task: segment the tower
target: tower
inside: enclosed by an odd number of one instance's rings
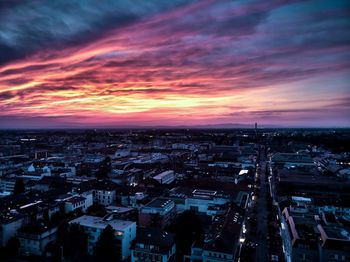
[[[257,140],[258,132],[258,126],[256,122],[255,124],[255,137]]]

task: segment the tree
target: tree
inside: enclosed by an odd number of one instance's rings
[[[25,187],[24,183],[22,179],[17,179],[19,180],[16,180],[13,193],[15,195],[21,194],[25,192]]]
[[[120,256],[117,251],[117,241],[114,235],[114,231],[112,227],[109,224],[101,233],[101,234],[96,244],[95,251],[95,261],[99,261],[112,262],[120,261]]]
[[[106,215],[107,214],[105,206],[104,206],[100,204],[94,204],[87,209],[87,214],[94,216],[97,216],[102,217]]]
[[[57,232],[57,243],[61,249],[63,247],[63,254],[64,258],[76,261],[83,261],[87,253],[87,242],[88,240],[87,235],[79,224],[69,224],[65,221],[59,225]]]
[[[79,261],[84,259],[82,259],[87,253],[87,249],[88,237],[84,230],[83,229],[79,224],[71,224],[69,228],[69,239],[68,243],[70,244],[71,250],[71,257],[72,257],[74,261]]]
[[[19,253],[20,243],[17,237],[13,237],[9,239],[7,244],[6,247],[6,251],[8,255],[13,256],[17,256]]]
[[[99,179],[107,178],[109,173],[110,173],[112,168],[111,167],[111,159],[110,157],[106,157],[102,162],[97,172],[96,177]]]
[[[204,233],[203,228],[201,222],[199,218],[194,211],[186,210],[179,216],[176,222],[175,227],[175,239],[177,250],[177,258],[181,260],[184,254],[190,253],[191,246],[195,242],[202,244],[204,240]]]

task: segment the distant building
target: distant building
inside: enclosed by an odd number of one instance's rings
[[[22,225],[24,221],[24,220],[23,216],[15,214],[8,214],[4,215],[0,215],[0,247],[2,246],[6,246],[8,240],[15,236],[17,231]]]
[[[315,166],[315,164],[313,160],[310,156],[306,154],[290,153],[277,153],[272,156],[271,160],[272,164],[277,165],[282,165],[286,167],[295,167],[300,166],[298,167],[303,167],[311,166],[311,167]]]
[[[131,262],[156,261],[162,262],[175,261],[175,256],[176,248],[174,239],[173,235],[161,230],[162,229],[150,228],[152,229],[147,229],[138,236],[135,240],[133,246],[131,250]]]
[[[116,186],[111,183],[99,183],[99,184],[95,186],[93,192],[93,196],[94,202],[105,206],[112,205],[115,203],[116,199]]]
[[[12,194],[13,193],[16,181],[16,178],[14,177],[8,178],[0,178],[0,192],[8,192]]]
[[[319,261],[319,251],[318,242],[319,234],[317,230],[317,224],[312,215],[308,214],[304,208],[300,209],[295,209],[285,208],[282,213],[282,232],[283,248],[285,253],[285,257],[287,262],[306,261]]]
[[[40,224],[35,225],[28,225],[21,228],[17,232],[17,236],[19,240],[20,244],[20,252],[23,254],[30,254],[34,255],[41,256],[45,253],[46,246],[52,241],[56,240],[57,227],[47,227]]]
[[[173,170],[167,170],[169,171],[165,171],[159,174],[152,178],[155,180],[159,183],[162,184],[171,184],[175,179],[175,174]]]
[[[282,226],[281,230],[285,257],[287,262],[296,261],[318,261],[322,262],[331,261],[350,261],[350,236],[349,229],[338,222],[333,213],[322,213],[319,215],[308,210],[308,208],[302,207],[292,207],[285,208],[282,213]]]
[[[112,227],[115,232],[115,237],[118,242],[118,252],[122,260],[127,259],[130,255],[130,249],[132,242],[136,236],[136,222],[114,219],[112,213],[103,218],[92,216],[85,215],[75,219],[69,222],[71,224],[76,223],[80,225],[85,231],[88,235],[88,253],[93,254],[94,249],[100,235],[105,228],[109,225]]]
[[[126,157],[130,155],[130,149],[126,148],[122,148],[124,149],[119,149],[115,152],[114,157],[116,159]]]
[[[85,197],[77,196],[73,196],[65,201],[65,213],[69,213],[77,210],[86,211],[87,208],[86,207],[85,203],[86,199]]]
[[[171,224],[175,220],[176,214],[176,207],[174,201],[164,198],[157,198],[152,201],[140,209],[139,218],[139,226],[144,227],[149,227],[153,223],[158,223],[161,228],[163,228]],[[160,221],[154,221],[158,219]]]
[[[135,221],[139,220],[138,219],[138,211],[136,208],[132,208],[119,206],[107,206],[106,209],[107,213],[112,214],[114,218],[122,220]]]
[[[320,252],[320,261],[324,262],[329,261],[350,261],[350,235],[349,230],[345,229],[345,228],[338,225],[321,225],[320,223],[317,227],[321,235]]]
[[[227,213],[223,222],[219,222],[219,224],[213,225],[213,231],[207,234],[204,245],[198,245],[198,243],[194,243],[192,246],[190,255],[185,255],[185,261],[189,261],[193,262],[197,261],[214,262],[229,262],[236,261],[237,257],[237,254],[241,244],[244,242],[244,234],[243,230],[244,226],[244,216],[239,208],[231,208]]]
[[[188,188],[179,188],[171,190],[170,195],[172,199],[176,200],[177,206],[177,211],[181,212],[185,210],[190,210],[201,213],[204,213],[208,215],[214,215],[221,214],[225,213],[226,209],[226,205],[230,200],[230,196],[222,194],[222,192],[214,191],[216,190],[188,189],[193,191],[186,192]]]

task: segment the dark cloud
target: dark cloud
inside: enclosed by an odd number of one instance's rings
[[[0,101],[3,100],[11,99],[12,98],[16,96],[17,95],[9,91],[7,91],[5,92],[0,93]]]
[[[169,106],[182,117],[193,115],[193,119],[206,119],[214,116],[227,122],[227,118],[258,119],[305,119],[309,117],[330,118],[345,121],[345,113],[349,111],[348,100],[331,99],[347,92],[346,87],[350,70],[350,36],[349,7],[343,0],[328,1],[317,0],[311,1],[207,0],[187,5],[188,1],[104,1],[100,3],[90,0],[39,1],[27,1],[11,9],[8,4],[0,13],[0,49],[3,61],[8,61],[28,55],[24,60],[6,66],[0,73],[0,100],[14,99],[10,102],[4,102],[1,109],[4,113],[46,115],[59,113],[77,115],[86,108],[92,114],[108,116],[121,113],[148,112],[150,117],[168,114]],[[28,15],[19,15],[25,11]]]
[[[95,38],[112,28],[114,29],[131,23],[148,16],[154,15],[160,12],[178,7],[193,1],[187,0],[165,1],[146,1],[142,0],[122,1],[108,0],[95,2],[95,0],[65,0],[55,1],[37,0],[35,1],[0,1],[0,64],[7,62],[13,59],[19,58],[44,48],[58,48],[68,44],[78,44]]]

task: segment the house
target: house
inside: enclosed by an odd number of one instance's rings
[[[156,198],[141,208],[139,214],[139,227],[149,227],[153,223],[157,223],[162,228],[163,228],[171,224],[175,219],[176,213],[176,209],[175,202],[169,199],[163,198]],[[158,219],[160,221],[154,221]]]
[[[114,185],[113,183],[101,182],[100,182],[96,185],[95,186],[93,192],[93,198],[94,202],[105,206],[113,205],[115,203],[116,199],[116,185]]]
[[[116,240],[118,241],[118,252],[122,260],[127,259],[130,255],[130,249],[132,242],[136,236],[136,222],[129,221],[116,219],[114,218],[113,214],[107,214],[104,218],[93,216],[84,215],[73,220],[69,222],[71,224],[76,223],[80,225],[88,235],[88,253],[92,256],[96,244],[102,231],[109,225],[112,227],[115,233]]]
[[[223,220],[213,221],[212,228],[205,237],[204,244],[201,244],[196,242],[191,246],[191,255],[185,255],[185,261],[189,261],[222,262],[236,261],[237,257],[237,252],[244,241],[244,219],[243,210],[238,207],[233,207],[228,209],[225,215]]]
[[[86,211],[87,208],[85,204],[86,200],[86,198],[81,196],[73,196],[65,201],[65,213],[68,213],[73,212],[77,210]]]
[[[45,253],[45,249],[49,242],[56,240],[57,227],[50,227],[40,224],[36,224],[34,225],[27,225],[20,228],[17,232],[17,236],[19,240],[20,244],[20,252],[23,254],[30,254],[34,255],[41,256]]]
[[[142,232],[134,241],[131,251],[131,262],[152,261],[167,262],[174,261],[175,257],[176,247],[173,235],[166,232],[160,229],[156,228],[149,228]]]
[[[22,215],[7,213],[9,214],[1,215],[0,218],[0,246],[6,246],[6,245],[9,240],[10,239],[16,235],[16,231],[21,227],[24,221],[24,219]]]
[[[153,177],[153,179],[157,181],[158,183],[163,184],[171,184],[174,180],[175,182],[175,174],[173,170],[167,170],[169,171],[165,171]]]
[[[320,253],[320,261],[324,262],[329,261],[350,261],[350,235],[349,231],[342,226],[337,224],[323,225],[319,224],[317,227],[319,231],[321,236]]]

